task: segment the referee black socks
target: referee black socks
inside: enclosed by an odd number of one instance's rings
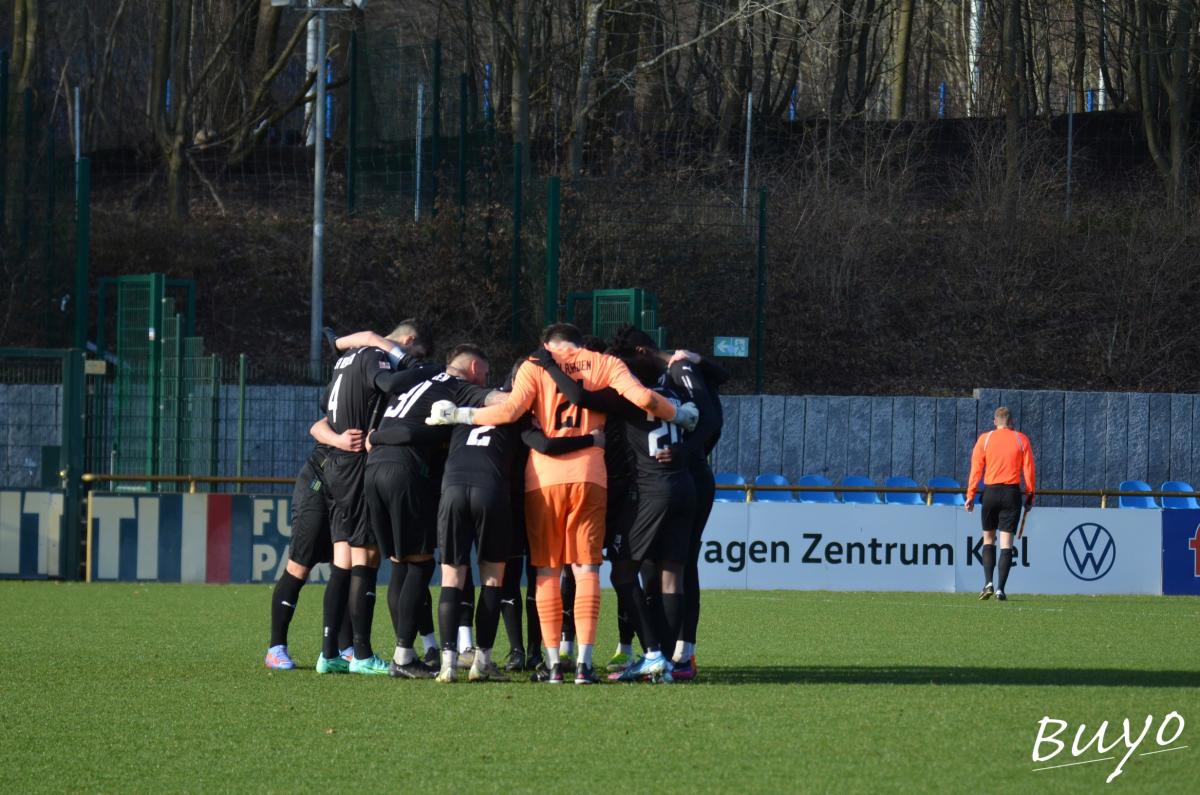
[[[996,562],[996,547],[994,543],[991,544],[983,544],[981,554],[982,564],[985,576],[985,585],[993,583],[993,579]]]
[[[1001,549],[999,564],[999,577],[997,590],[1002,592],[1005,591],[1006,582],[1012,565],[1014,550],[1010,548]]]
[[[480,587],[478,603],[476,609],[476,645],[482,649],[493,649],[499,623],[502,592],[501,586],[485,586]]]

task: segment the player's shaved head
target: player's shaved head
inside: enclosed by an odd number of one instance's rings
[[[447,370],[480,387],[486,383],[490,368],[487,355],[480,347],[469,343],[465,343],[454,346],[447,355]]]
[[[543,331],[542,338],[543,344],[568,343],[578,346],[582,346],[584,342],[584,336],[578,327],[567,323],[558,323],[547,326]]]
[[[387,338],[409,348],[411,352],[420,357],[426,357],[432,354],[434,349],[434,339],[432,329],[427,323],[415,318],[408,318],[401,321],[392,331]]]
[[[1010,428],[1012,424],[1012,416],[1009,408],[1002,406],[997,408],[994,414],[995,423],[997,427]]]

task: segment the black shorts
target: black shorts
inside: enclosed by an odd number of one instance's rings
[[[462,485],[450,485],[443,488],[438,511],[437,540],[441,553],[441,560],[444,565],[462,566],[470,564],[472,543],[477,546],[479,561],[504,562],[509,558],[512,547],[512,514],[511,499],[508,491],[489,487]]]
[[[986,531],[998,530],[1004,532],[1015,532],[1022,509],[1022,492],[1019,485],[986,485],[982,496],[981,515],[982,529]]]
[[[309,569],[317,564],[331,561],[333,548],[329,520],[329,507],[320,466],[312,458],[304,464],[297,477],[292,498],[290,519],[291,537],[288,558],[298,564]]]
[[[365,509],[363,494],[363,489],[366,455],[338,451],[329,455],[322,476],[330,504],[329,519],[332,538],[335,543],[345,541],[356,547],[370,546],[375,543]]]
[[[434,479],[425,467],[391,461],[371,462],[366,468],[365,495],[371,527],[382,554],[390,558],[402,559],[408,556],[432,554],[436,550],[438,501],[440,481]]]
[[[613,536],[608,546],[609,561],[644,560],[682,562],[688,559],[695,509],[695,490],[690,477],[680,478],[669,491],[640,492],[632,497],[632,517],[627,513],[618,518],[612,525]],[[629,511],[629,507],[621,506],[620,510]]]
[[[510,492],[510,504],[512,520],[511,526],[509,558],[519,558],[525,556],[528,552],[528,544],[525,524],[524,489]]]

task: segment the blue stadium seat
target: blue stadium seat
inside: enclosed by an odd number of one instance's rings
[[[1144,496],[1118,496],[1118,507],[1123,508],[1156,509],[1160,507],[1155,498],[1148,494]],[[1153,491],[1147,482],[1137,480],[1128,480],[1120,482],[1118,491],[1141,491],[1148,492]]]
[[[794,502],[795,498],[791,492],[783,491],[755,491],[754,500],[761,502]],[[754,486],[786,486],[791,485],[787,478],[780,474],[767,473],[758,475],[754,481]]]
[[[1165,496],[1161,498],[1163,509],[1200,509],[1200,502],[1194,497],[1169,497]],[[1182,481],[1167,481],[1162,484],[1160,491],[1196,491],[1191,485]]]
[[[882,504],[878,492],[862,492],[849,491],[837,493],[844,503],[867,504]],[[857,475],[847,475],[841,479],[840,486],[873,487],[877,485],[868,477]]]
[[[746,498],[745,490],[722,488],[722,486],[744,486],[746,482],[744,477],[737,473],[731,472],[718,472],[714,477],[716,487],[714,500],[718,502],[744,502]]]
[[[961,506],[965,505],[965,495],[961,491],[957,493],[933,493],[931,505],[942,505]],[[932,477],[928,482],[929,488],[947,488],[962,489],[961,484],[953,478],[942,476]]]
[[[888,504],[911,505],[924,505],[925,501],[922,494],[914,492],[905,492],[903,493],[884,493],[884,501]],[[916,488],[920,485],[911,478],[904,476],[892,476],[885,480],[885,487],[897,487]]]
[[[796,495],[800,502],[807,503],[838,503],[837,497],[833,491],[807,491],[799,490]],[[801,477],[797,482],[797,486],[833,486],[832,481],[822,475],[810,474]]]

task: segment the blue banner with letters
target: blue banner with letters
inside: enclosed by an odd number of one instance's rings
[[[1164,510],[1162,514],[1162,577],[1163,593],[1169,595],[1200,595],[1200,510]]]

